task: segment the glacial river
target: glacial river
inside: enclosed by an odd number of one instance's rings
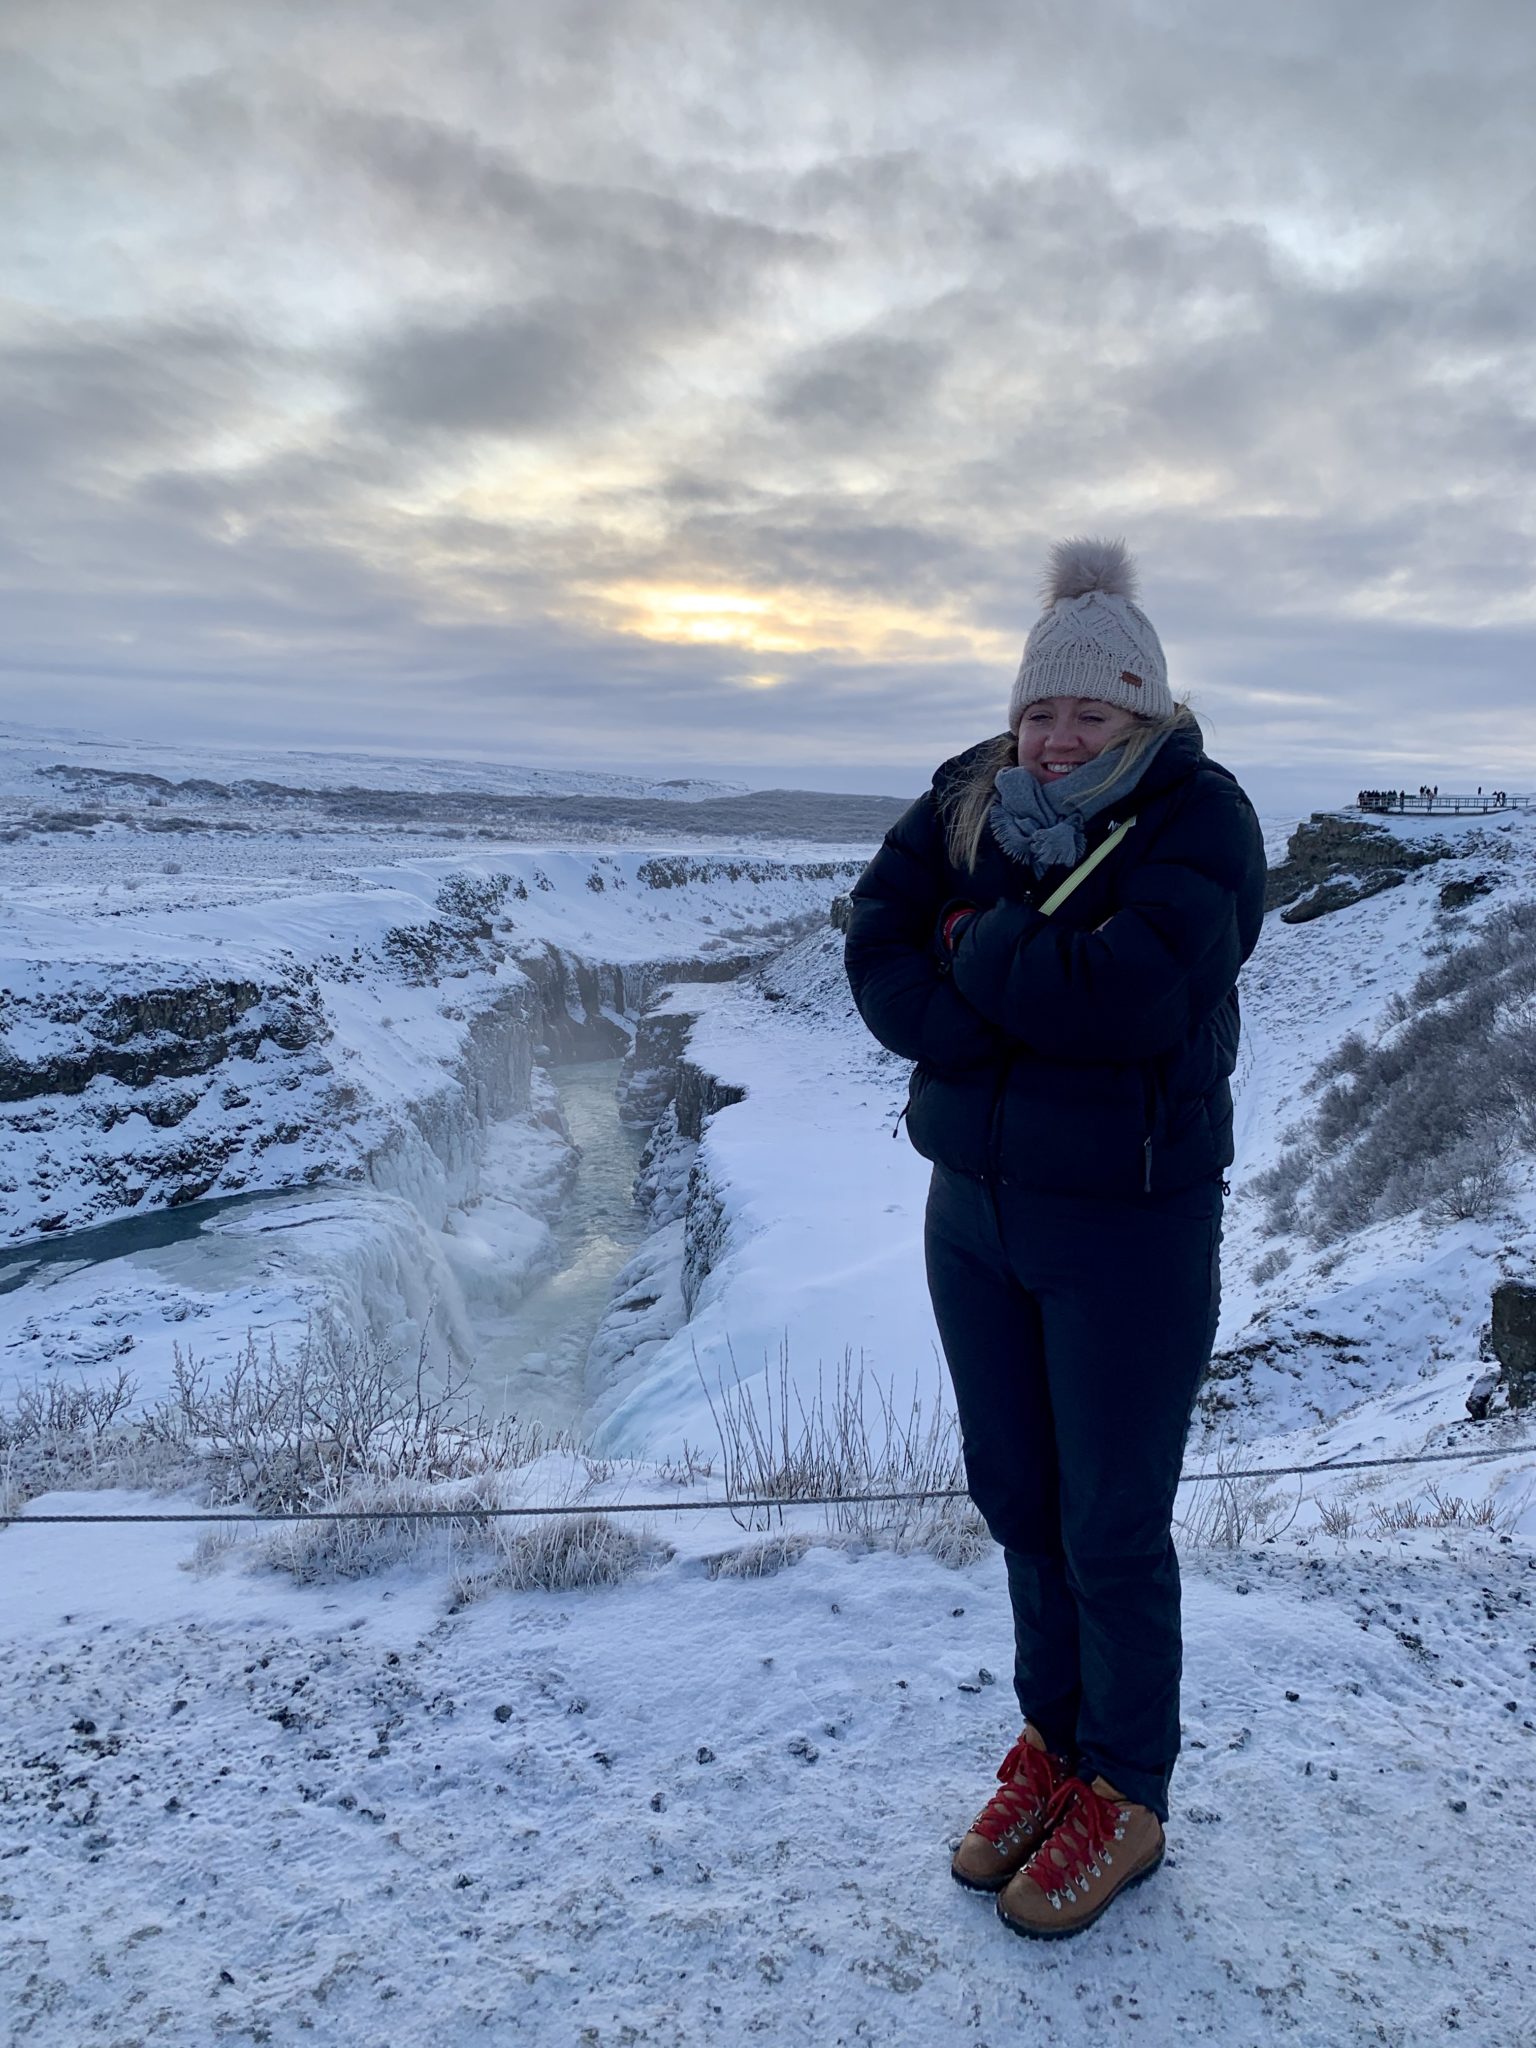
[[[582,1155],[569,1194],[554,1222],[554,1266],[503,1319],[476,1318],[480,1349],[472,1380],[493,1415],[509,1410],[556,1428],[575,1424],[584,1404],[584,1371],[587,1352],[620,1273],[646,1234],[647,1218],[632,1202],[632,1186],[647,1134],[620,1123],[616,1110],[620,1061],[611,1059],[558,1066],[550,1070],[570,1133]]]

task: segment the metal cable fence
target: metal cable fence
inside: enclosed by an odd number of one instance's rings
[[[700,1500],[661,1500],[494,1506],[472,1504],[427,1508],[324,1508],[269,1511],[239,1508],[196,1510],[31,1514],[24,1509],[0,1521],[0,1529],[20,1526],[175,1523],[280,1525],[319,1522],[468,1522],[590,1514],[617,1515],[698,1513],[707,1511],[756,1512],[823,1506],[842,1507],[961,1500],[969,1497],[965,1488],[952,1487],[853,1493],[710,1497]],[[1536,1452],[1536,1440],[1494,1447],[1292,1465],[1182,1472],[1180,1487],[1453,1463],[1479,1463]]]

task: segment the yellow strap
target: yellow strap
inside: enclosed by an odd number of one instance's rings
[[[1070,895],[1107,856],[1134,826],[1136,819],[1133,815],[1116,827],[1057,887],[1040,907],[1040,915],[1050,917]]]

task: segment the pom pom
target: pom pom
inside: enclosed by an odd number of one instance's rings
[[[1137,591],[1136,571],[1123,540],[1078,538],[1061,541],[1052,546],[1043,587],[1043,596],[1047,606],[1095,592],[1134,601]]]

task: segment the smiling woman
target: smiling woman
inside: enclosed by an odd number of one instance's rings
[[[1071,542],[1054,550],[1043,615],[1030,633],[1010,699],[1009,730],[944,764],[854,887],[846,966],[861,1015],[884,1045],[915,1061],[907,1120],[911,1141],[934,1165],[925,1236],[929,1288],[959,1411],[969,1490],[1004,1553],[1014,1618],[1015,1688],[1025,1724],[951,1866],[960,1885],[997,1894],[999,1915],[1016,1933],[1059,1938],[1089,1925],[1117,1893],[1158,1868],[1179,1731],[1180,1615],[1170,1518],[1190,1410],[1216,1328],[1223,1169],[1233,1159],[1228,1084],[1237,1046],[1236,978],[1262,923],[1263,859],[1258,820],[1232,777],[1204,755],[1198,723],[1171,698],[1160,640],[1136,602],[1133,570],[1121,544]]]

